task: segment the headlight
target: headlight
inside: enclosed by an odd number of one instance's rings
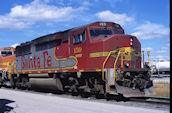
[[[128,68],[129,67],[129,63],[126,63],[125,66],[126,67]]]
[[[133,45],[133,40],[131,36],[130,41],[130,45]]]

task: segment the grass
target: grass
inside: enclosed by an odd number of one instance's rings
[[[166,97],[170,97],[170,83],[166,83],[161,82],[157,83],[153,83],[154,87],[154,90],[156,94],[152,96],[157,96]]]

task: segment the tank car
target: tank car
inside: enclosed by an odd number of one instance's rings
[[[141,68],[141,45],[138,39],[134,36],[125,34],[123,28],[119,24],[111,22],[95,22],[90,24],[74,28],[64,31],[51,34],[37,38],[29,42],[23,43],[16,47],[16,60],[15,58],[16,69],[15,67],[17,73],[12,74],[13,81],[14,86],[21,88],[26,88],[35,87],[51,89],[59,91],[69,92],[73,94],[91,94],[98,95],[117,94],[121,94],[126,97],[149,95],[152,91],[153,85],[151,80],[150,69],[148,68]]]

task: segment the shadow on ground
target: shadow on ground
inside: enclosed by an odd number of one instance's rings
[[[14,108],[7,105],[8,104],[15,102],[15,101],[10,100],[6,99],[0,99],[0,113],[4,113],[12,111]]]

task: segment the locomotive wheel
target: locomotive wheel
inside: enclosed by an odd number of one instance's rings
[[[2,86],[2,77],[0,75],[0,89]]]
[[[91,95],[91,93],[87,92],[83,92],[82,94],[81,92],[81,97],[86,98],[90,97]]]
[[[16,87],[19,89],[26,90],[28,87],[28,79],[24,77],[19,78],[17,80]]]
[[[14,78],[12,76],[10,79],[10,83],[12,88],[15,89],[15,87]]]
[[[78,96],[80,94],[77,92],[72,92],[72,96]]]
[[[96,98],[99,99],[104,99],[105,97],[105,95],[104,94],[100,94],[100,92],[96,92],[95,95]]]
[[[112,100],[116,100],[117,102],[122,101],[126,102],[127,101],[127,97],[126,99],[122,94],[114,95],[112,95],[108,93],[107,92],[106,97],[107,101]]]

